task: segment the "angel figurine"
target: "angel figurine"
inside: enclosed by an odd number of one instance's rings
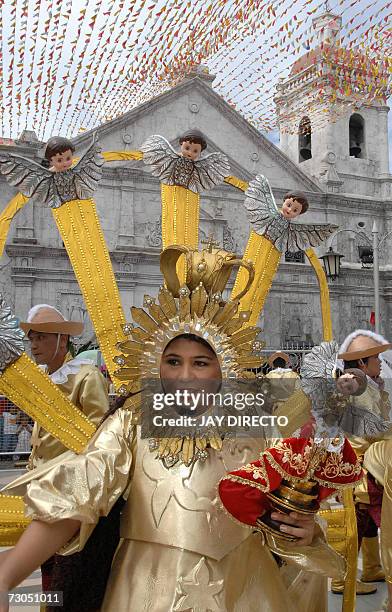
[[[39,164],[30,159],[10,153],[0,153],[0,171],[11,185],[17,187],[24,196],[29,197],[36,196],[44,201],[51,208],[58,208],[66,202],[79,199],[89,199],[95,190],[102,175],[102,166],[104,161],[100,154],[101,149],[94,141],[76,165],[72,167],[75,148],[71,141],[62,137],[53,137],[47,142],[43,164]],[[49,168],[44,166],[45,162],[49,163]]]
[[[262,235],[267,239],[281,252],[296,252],[318,246],[337,230],[337,226],[330,224],[301,224],[293,222],[294,219],[308,210],[308,202],[304,194],[300,192],[290,192],[284,196],[281,211],[277,206],[269,183],[265,176],[259,175],[251,181],[245,193],[246,197],[244,203],[252,228],[257,234]]]
[[[207,148],[207,143],[202,133],[197,130],[192,130],[179,137],[180,152],[176,152],[171,145],[163,136],[155,135],[148,138],[141,147],[144,163],[150,166],[153,175],[159,177],[162,182],[168,185],[178,185],[197,193],[204,189],[210,189],[223,182],[224,178],[230,174],[230,166],[227,158],[223,153],[215,152],[200,158],[200,153]]]

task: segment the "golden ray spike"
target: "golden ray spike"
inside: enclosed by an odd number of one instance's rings
[[[142,343],[144,343],[150,336],[150,334],[140,328],[134,328],[131,330],[131,334],[133,338]]]
[[[161,438],[160,441],[158,451],[159,457],[164,457],[170,454],[169,449],[170,449],[169,444],[171,440],[171,438]]]
[[[255,338],[260,331],[259,327],[248,327],[244,329],[237,332],[231,336],[230,340],[231,346],[239,346],[248,342],[253,342]]]
[[[252,352],[253,350],[253,342],[248,342],[244,344],[242,344],[236,347],[236,351],[238,355],[245,354],[245,353],[248,354]]]
[[[127,389],[129,393],[139,393],[141,390],[141,385],[140,376],[138,376],[128,384]]]
[[[238,357],[238,363],[241,367],[246,368],[257,368],[261,366],[262,364],[262,358],[257,356],[247,356],[241,357],[242,356]]]
[[[131,307],[131,313],[133,320],[145,330],[152,333],[158,330],[159,326],[156,321],[141,308]]]
[[[189,465],[192,461],[194,454],[194,439],[192,438],[188,438],[188,437],[183,439],[182,452],[182,459],[185,465]]]
[[[124,365],[131,367],[138,368],[139,366],[140,358],[140,354],[138,355],[124,355],[120,357],[124,360]]]
[[[248,315],[248,319],[249,317],[249,313],[241,313],[241,316],[240,316],[228,321],[228,323],[223,326],[222,327],[222,331],[223,331],[228,335],[230,336],[242,328],[242,327],[246,321],[245,317],[242,315]]]
[[[170,454],[174,456],[178,454],[181,449],[182,442],[182,438],[172,438],[174,439],[170,439]]]
[[[143,345],[140,343],[129,340],[128,341],[122,342],[117,344],[117,348],[123,352],[123,353],[133,355],[140,355],[143,351]]]
[[[218,436],[210,436],[208,440],[212,449],[220,451],[222,448],[223,442],[221,438]]]
[[[167,318],[170,319],[177,316],[177,309],[175,300],[172,294],[164,287],[159,290],[158,299],[161,307]]]
[[[140,375],[140,371],[139,367],[134,366],[136,367],[130,367],[122,368],[116,371],[115,373],[118,379],[122,381],[130,381],[134,378],[139,376]]]
[[[205,449],[207,445],[207,441],[205,438],[201,438],[197,437],[195,440],[196,449],[203,450]]]
[[[228,301],[225,305],[214,317],[212,321],[215,324],[219,326],[227,319],[230,320],[237,313],[238,307],[238,302],[232,302]]]
[[[206,307],[203,316],[206,320],[207,321],[211,321],[218,312],[220,309],[219,303],[216,301],[210,301]]]
[[[156,304],[154,299],[150,295],[145,295],[143,304],[144,308],[147,308],[151,317],[159,323],[167,323],[168,320],[164,312],[160,306]]]
[[[208,294],[201,282],[197,288],[192,292],[191,297],[191,314],[196,316],[201,317],[203,313],[208,300]]]
[[[189,296],[190,292],[186,286],[182,286],[179,291],[179,315],[180,321],[185,321],[189,318],[190,314],[190,308],[191,304]]]

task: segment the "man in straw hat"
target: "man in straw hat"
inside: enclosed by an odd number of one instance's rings
[[[357,594],[369,594],[375,592],[376,587],[367,583],[384,581],[385,574],[381,566],[378,541],[378,525],[380,525],[380,507],[383,496],[382,489],[378,483],[383,481],[378,472],[375,474],[372,468],[366,460],[367,454],[378,442],[356,436],[350,439],[351,443],[358,455],[364,458],[364,464],[368,471],[366,480],[355,488],[355,493],[358,533],[358,543],[362,550],[363,562],[363,569],[361,580],[357,582]],[[359,403],[378,416],[382,416],[387,421],[390,417],[390,409],[389,396],[383,387],[383,381],[380,376],[381,370],[381,361],[379,355],[390,349],[392,345],[382,336],[371,331],[358,329],[347,336],[340,348],[338,359],[343,360],[344,370],[351,368],[357,368],[363,371],[366,376],[367,384],[366,390],[358,398],[355,394],[357,382],[353,381],[354,386],[352,400],[353,404]],[[336,593],[343,593],[343,584],[333,580],[332,585],[332,591]],[[387,557],[383,554],[384,565]],[[389,561],[391,569],[392,578],[392,565]],[[385,445],[385,441],[380,444]]]
[[[38,304],[29,311],[26,322],[19,323],[30,343],[32,356],[38,365],[45,366],[48,374],[52,380],[85,415],[98,426],[104,415],[109,410],[108,387],[106,380],[91,360],[78,357],[73,358],[69,352],[70,337],[80,335],[84,329],[81,322],[69,321],[55,308],[46,304]],[[91,610],[96,608],[94,597],[99,597],[99,589],[104,590],[113,555],[119,539],[119,522],[120,504],[112,508],[111,515],[100,520],[87,546],[82,552],[66,556],[56,554],[41,565],[43,591],[59,590],[63,592],[64,606],[70,612],[81,609]],[[33,449],[30,459],[30,468],[41,466],[68,450],[62,443],[35,423],[31,440]],[[84,570],[93,565],[104,547],[107,558],[95,567],[96,583],[88,573],[84,575]],[[75,577],[81,580],[75,584]],[[79,592],[82,584],[83,593]]]
[[[75,321],[67,321],[57,309],[47,304],[40,304],[35,306],[29,311],[26,322],[21,322],[20,325],[30,342],[32,355],[37,364],[45,366],[51,379],[88,418],[98,425],[109,406],[107,384],[103,376],[90,360],[82,359],[77,357],[73,359],[68,350],[70,337],[80,335],[83,330],[83,324]],[[30,467],[36,467],[68,450],[56,439],[35,423],[32,438],[32,445],[33,449],[30,461]]]

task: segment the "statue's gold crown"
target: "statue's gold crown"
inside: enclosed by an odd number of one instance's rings
[[[206,340],[214,350],[220,363],[223,378],[232,377],[251,377],[250,369],[261,366],[262,359],[252,353],[258,347],[254,340],[260,331],[258,327],[243,327],[249,318],[249,312],[238,312],[239,298],[246,293],[253,279],[253,263],[238,259],[235,254],[227,252],[208,244],[207,248],[200,251],[180,245],[168,246],[161,254],[161,268],[166,284],[158,293],[158,303],[147,294],[144,298],[144,308],[131,307],[132,320],[139,326],[128,324],[124,325],[124,332],[129,336],[128,340],[117,345],[123,353],[114,359],[121,368],[116,373],[117,377],[127,383],[120,387],[119,392],[125,394],[137,392],[142,388],[141,379],[160,378],[160,359],[167,344],[176,337],[183,334],[194,334]],[[222,294],[229,279],[233,265],[246,267],[250,275],[242,293],[233,300],[223,301]],[[186,283],[181,286],[177,270],[177,262],[183,254],[186,259]]]
[[[254,268],[252,262],[237,258],[235,254],[216,247],[210,239],[206,244],[208,245],[200,251],[191,247],[180,245],[168,246],[161,254],[161,269],[167,287],[175,297],[179,297],[180,281],[177,271],[177,264],[180,257],[184,256],[186,263],[186,285],[191,292],[201,283],[208,294],[212,295],[223,292],[227,284],[234,266],[244,267],[248,272],[248,280],[242,291],[235,297],[238,301],[248,290],[254,278]]]

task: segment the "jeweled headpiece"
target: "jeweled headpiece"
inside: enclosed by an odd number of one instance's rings
[[[247,292],[253,279],[253,266],[250,262],[239,259],[233,254],[212,246],[211,242],[201,251],[187,247],[176,245],[164,249],[161,254],[161,269],[166,286],[161,288],[158,294],[158,301],[148,295],[144,296],[144,308],[131,307],[132,317],[137,326],[126,324],[123,329],[130,339],[117,345],[122,352],[114,361],[121,367],[115,375],[126,383],[120,387],[119,392],[123,394],[134,393],[140,390],[142,378],[159,378],[161,356],[168,343],[177,336],[184,334],[194,334],[206,340],[215,352],[220,363],[223,378],[248,378],[253,376],[250,369],[260,367],[262,358],[252,353],[257,347],[255,340],[260,331],[259,327],[243,327],[249,318],[249,312],[238,312],[239,298]],[[233,265],[243,267],[249,272],[249,278],[240,295],[234,300],[224,301],[222,294],[228,282]],[[181,255],[186,257],[186,282],[181,287],[176,265]]]

